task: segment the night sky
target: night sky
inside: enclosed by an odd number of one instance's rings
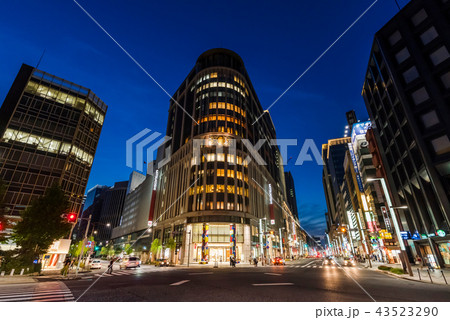
[[[175,92],[202,52],[215,47],[229,48],[239,54],[242,58],[263,108],[267,108],[371,3],[375,0],[271,1],[131,1],[78,1],[171,95]],[[119,47],[89,19],[73,1],[3,1],[0,5],[0,101],[4,99],[22,63],[36,65],[45,48],[46,53],[38,68],[91,89],[109,106],[87,189],[99,184],[112,186],[115,181],[127,180],[131,170],[125,164],[125,141],[144,128],[165,133],[169,103],[169,97],[121,51]],[[398,10],[394,0],[379,0],[371,10],[283,97],[270,110],[279,139],[299,139],[299,147],[289,147],[288,154],[293,158],[285,168],[293,172],[300,217],[303,227],[313,235],[324,235],[326,207],[321,177],[322,167],[309,161],[302,166],[293,166],[305,139],[314,139],[319,149],[328,139],[342,137],[346,123],[345,112],[354,109],[361,121],[368,117],[361,94],[363,82],[374,33],[382,27]],[[400,7],[409,1],[399,0]]]

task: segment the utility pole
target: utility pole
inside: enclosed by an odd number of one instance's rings
[[[80,266],[81,260],[82,255],[83,257],[84,249],[85,245],[88,234],[90,224],[92,215],[89,215],[88,221],[85,233],[83,240],[81,251],[78,257],[78,262],[76,270],[75,277],[78,275],[78,271]]]

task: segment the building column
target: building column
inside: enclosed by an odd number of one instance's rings
[[[188,260],[188,256],[189,258],[189,262],[191,263],[193,259],[193,253],[194,253],[192,241],[193,236],[192,231],[192,224],[187,224],[186,227],[185,237],[184,241],[183,250],[183,264],[187,264]]]
[[[252,258],[251,247],[251,230],[250,225],[244,225],[244,242],[243,249],[244,261],[241,262],[245,262]]]

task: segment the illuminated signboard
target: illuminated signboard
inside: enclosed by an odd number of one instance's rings
[[[361,177],[359,173],[358,165],[357,162],[356,157],[354,152],[353,147],[351,143],[348,143],[348,145],[349,151],[354,168],[358,185],[360,191],[363,192],[364,192],[364,190]]]
[[[367,121],[365,122],[361,122],[353,124],[352,128],[351,139],[352,143],[354,143],[356,139],[357,136],[364,135],[368,132],[367,131],[371,126],[371,121]]]
[[[436,232],[438,236],[443,237],[447,236],[446,235],[445,231],[441,230],[437,230],[437,232]]]

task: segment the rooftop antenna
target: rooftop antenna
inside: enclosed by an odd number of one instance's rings
[[[45,48],[37,64],[36,69],[38,68],[45,54],[46,50]]]

